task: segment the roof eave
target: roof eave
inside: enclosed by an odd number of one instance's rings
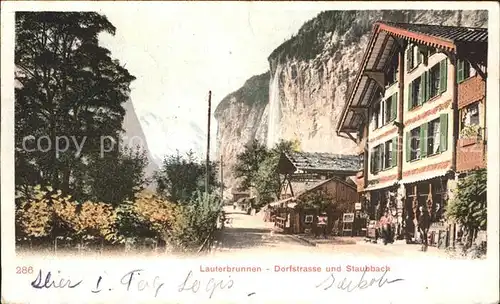
[[[358,71],[358,73],[356,77],[355,84],[351,90],[348,96],[349,96],[348,101],[342,110],[339,122],[337,125],[337,135],[339,135],[343,128],[347,114],[348,109],[351,107],[352,101],[356,92],[360,82],[368,60],[372,49],[376,40],[375,37],[378,36],[380,23],[376,22],[373,26],[372,33],[370,40],[365,51],[361,65],[361,67]]]
[[[398,27],[387,24],[379,21],[378,24],[379,24],[377,32],[385,31],[398,37],[404,37],[409,40],[421,43],[424,42],[441,48],[446,50],[455,52],[457,47],[455,42],[451,40],[436,37],[425,34],[412,31]]]

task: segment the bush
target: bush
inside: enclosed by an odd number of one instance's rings
[[[18,238],[22,237],[54,240],[57,237],[70,237],[74,239],[81,240],[88,238],[98,238],[110,241],[115,237],[115,232],[113,228],[116,216],[114,211],[111,205],[102,203],[85,202],[82,204],[72,200],[71,196],[63,196],[61,190],[53,190],[50,186],[44,188],[37,186],[32,189],[31,197],[25,197],[19,198],[20,202],[17,206],[16,215],[16,227]]]
[[[446,210],[446,217],[464,226],[467,237],[467,242],[466,247],[470,247],[478,231],[486,228],[487,220],[487,210],[486,206],[487,192],[487,173],[486,169],[479,169],[474,171],[464,178],[459,181],[457,188],[455,192],[455,196],[450,203]]]
[[[197,191],[189,202],[179,204],[176,210],[175,220],[170,230],[167,230],[165,237],[168,243],[177,249],[185,251],[191,251],[195,250],[200,251],[210,247],[214,238],[217,227],[217,222],[222,212],[222,200],[215,195],[207,195],[199,191]]]
[[[80,242],[90,239],[100,239],[102,243],[119,244],[136,243],[140,240],[149,238],[157,241],[162,240],[175,250],[187,251],[200,250],[209,248],[213,241],[217,227],[217,223],[222,211],[222,202],[218,196],[196,192],[192,199],[184,202],[174,203],[162,199],[154,195],[141,193],[134,201],[125,202],[115,208],[109,204],[88,201],[81,203],[72,200],[71,196],[63,196],[61,191],[56,191],[49,187],[43,189],[39,186],[34,188],[30,197],[19,197],[16,209],[16,229],[17,239],[26,238],[32,240],[38,240],[43,244],[51,243],[57,238],[73,239]]]

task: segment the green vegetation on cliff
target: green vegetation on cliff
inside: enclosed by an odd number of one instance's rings
[[[269,72],[267,72],[262,74],[254,76],[248,79],[242,87],[236,91],[229,94],[220,102],[215,111],[215,116],[217,117],[220,111],[221,111],[229,106],[229,104],[233,98],[238,101],[250,106],[253,105],[266,105],[269,100],[269,86],[270,76]]]

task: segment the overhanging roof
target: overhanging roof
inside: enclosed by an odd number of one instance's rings
[[[460,55],[465,52],[483,55],[482,62],[486,63],[488,35],[488,30],[483,28],[456,27],[435,25],[383,22],[376,22],[373,27],[373,33],[365,51],[358,73],[337,125],[337,133],[344,132],[356,132],[363,120],[363,109],[367,109],[373,99],[380,91],[375,81],[369,76],[369,72],[385,72],[388,64],[397,48],[396,39],[401,38],[408,41],[424,45]]]
[[[293,173],[298,170],[308,173],[311,172],[328,172],[345,175],[356,174],[361,168],[361,162],[359,156],[355,155],[348,155],[328,153],[302,152],[291,152],[287,154],[282,154],[280,161],[282,165],[282,168],[286,168],[284,173]]]

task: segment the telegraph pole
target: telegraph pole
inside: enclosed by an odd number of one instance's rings
[[[211,113],[211,91],[209,91],[208,104],[208,113],[207,142],[206,163],[205,187],[205,192],[207,196],[209,192],[209,175],[210,149],[210,133]]]

